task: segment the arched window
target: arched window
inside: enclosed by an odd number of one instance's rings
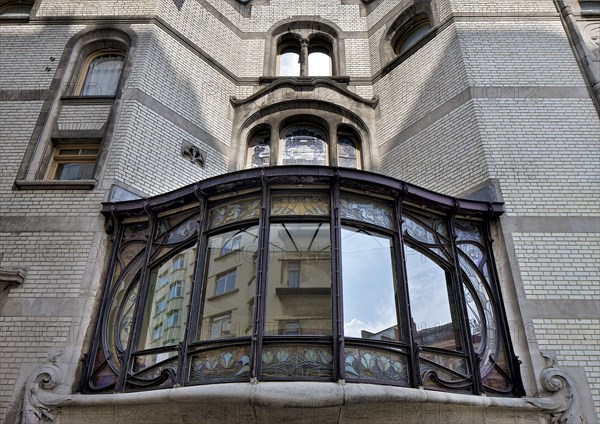
[[[292,44],[287,44],[279,48],[278,63],[278,74],[281,76],[301,76],[300,53],[300,46]]]
[[[13,2],[15,3],[10,3],[0,8],[0,19],[28,19],[31,11],[33,4],[28,2]]]
[[[249,157],[249,167],[253,168],[257,167],[270,166],[270,155],[271,151],[270,146],[270,131],[263,131],[254,136],[249,145],[248,153]]]
[[[308,62],[308,76],[332,76],[332,61],[330,49],[326,45],[316,44],[318,45],[309,47]]]
[[[355,135],[348,131],[339,131],[338,134],[337,146],[338,166],[350,168],[360,168],[360,153],[358,141]]]
[[[400,27],[392,41],[393,49],[396,54],[401,54],[405,52],[415,45],[428,34],[432,27],[426,14],[419,14]]]
[[[279,41],[277,61],[277,76],[331,76],[334,74],[333,53],[332,42],[324,36],[305,38],[300,37],[297,33],[292,36],[286,35]]]
[[[281,163],[284,165],[327,165],[327,147],[326,138],[324,132],[315,127],[309,126],[294,126],[286,129],[282,134],[282,158]]]
[[[124,53],[119,51],[103,51],[91,54],[87,59],[83,67],[78,88],[78,95],[83,96],[114,96],[119,82],[124,61]]]

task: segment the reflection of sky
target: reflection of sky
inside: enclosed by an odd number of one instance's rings
[[[445,273],[443,269],[430,259],[420,253],[405,245],[405,252],[408,277],[409,294],[412,316],[418,330],[425,328],[429,328],[449,323],[451,319]]]
[[[355,337],[360,337],[362,329],[374,333],[379,332],[395,325],[396,321],[391,252],[391,241],[386,237],[368,235],[364,233],[359,233],[354,230],[342,229],[342,265],[344,304],[344,330],[346,336]]]

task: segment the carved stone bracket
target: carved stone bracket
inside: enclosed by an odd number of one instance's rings
[[[556,360],[542,354],[546,362],[546,367],[542,372],[540,376],[540,381],[544,390],[552,393],[550,396],[538,398],[528,398],[527,401],[550,415],[549,424],[585,424],[580,409],[580,399],[575,387],[575,383],[567,373],[556,367]]]
[[[23,283],[25,279],[26,275],[26,271],[23,269],[18,269],[14,270],[10,269],[0,268],[0,292],[10,285],[14,284],[18,285]]]
[[[57,364],[57,359],[62,352],[54,354],[48,354],[49,363],[42,366],[35,371],[29,379],[25,388],[22,410],[21,424],[31,424],[58,423],[58,417],[60,413],[60,405],[73,398],[67,395],[63,396],[58,395],[52,391],[61,383],[63,373]]]

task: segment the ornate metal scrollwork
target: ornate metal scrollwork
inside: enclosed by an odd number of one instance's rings
[[[581,414],[579,396],[575,388],[575,384],[571,377],[564,371],[556,367],[556,359],[542,354],[546,362],[546,367],[541,373],[540,378],[540,382],[544,390],[554,394],[537,399],[528,398],[528,402],[536,406],[545,412],[550,414],[549,424],[585,424],[585,421]]]

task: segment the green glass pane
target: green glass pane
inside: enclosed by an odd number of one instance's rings
[[[245,380],[249,379],[250,367],[250,347],[242,346],[244,347],[231,347],[201,352],[194,354],[190,357],[189,383],[196,383],[211,382],[221,380]]]
[[[331,347],[305,344],[298,345],[294,345],[278,345],[264,346],[261,359],[262,361],[262,377],[333,377],[333,356]]]
[[[392,382],[404,385],[408,385],[408,371],[407,360],[405,356],[399,353],[387,350],[362,347],[355,347],[347,346],[345,350],[345,364],[346,378],[351,379],[372,380],[379,381]]]

